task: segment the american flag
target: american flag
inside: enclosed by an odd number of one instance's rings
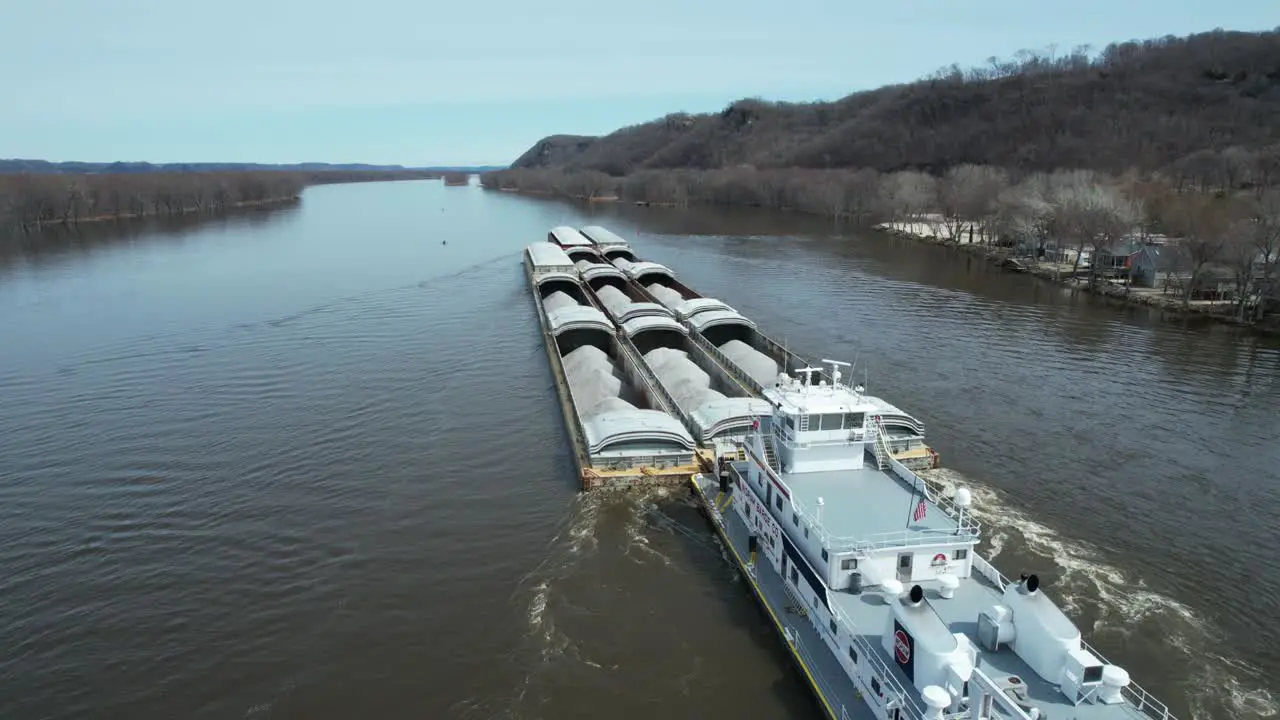
[[[927,513],[927,508],[926,501],[922,499],[918,503],[914,511],[913,518],[915,522],[918,522],[925,518]]]

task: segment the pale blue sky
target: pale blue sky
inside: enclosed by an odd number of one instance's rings
[[[307,161],[431,164],[507,164],[541,137],[554,133],[598,134],[675,111],[708,112],[746,95],[791,100],[839,97],[858,89],[911,80],[950,63],[979,64],[991,55],[1010,56],[1020,48],[1070,47],[1223,28],[1261,31],[1280,23],[1274,0],[1022,0],[901,0],[822,2],[815,0],[648,0],[642,3],[589,0],[356,0],[220,0],[210,3],[164,0],[0,0],[0,66],[9,84],[0,111],[0,157],[91,160],[294,162]]]

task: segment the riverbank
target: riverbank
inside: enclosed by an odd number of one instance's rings
[[[118,220],[223,213],[234,209],[284,205],[298,200],[304,188],[314,185],[435,178],[438,174],[413,171],[328,171],[306,172],[262,171],[258,172],[215,172],[60,174],[0,174],[0,231],[19,232],[38,232],[49,227]]]
[[[1007,272],[1029,274],[1043,281],[1067,288],[1075,292],[1089,293],[1120,305],[1134,305],[1154,308],[1171,317],[1204,319],[1269,335],[1280,335],[1280,322],[1253,323],[1239,320],[1235,315],[1236,305],[1235,301],[1201,300],[1184,301],[1180,294],[1161,288],[1139,287],[1104,278],[1091,282],[1085,266],[1076,269],[1073,264],[1040,260],[1010,248],[989,244],[981,234],[964,235],[958,240],[951,238],[946,228],[923,222],[907,223],[880,223],[873,230],[892,236],[945,247],[980,258]]]

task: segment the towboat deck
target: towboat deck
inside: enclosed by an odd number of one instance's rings
[[[979,648],[977,667],[998,682],[1012,676],[1018,677],[1032,705],[1040,709],[1042,720],[1097,720],[1144,719],[1149,717],[1129,702],[1114,705],[1085,702],[1075,705],[1053,684],[1042,679],[1011,648],[992,653]],[[964,633],[977,648],[977,620],[979,613],[1003,601],[1001,590],[976,572],[969,578],[962,579],[952,598],[942,599],[934,581],[916,582],[925,589],[925,598],[951,633]],[[882,636],[892,614],[890,603],[898,600],[887,599],[875,588],[865,589],[858,596],[845,591],[831,590],[828,596],[832,606],[849,619],[851,625],[859,629],[862,640],[879,654],[880,658],[904,687],[911,688],[911,683],[882,644]]]
[[[707,508],[738,567],[749,577],[759,600],[763,601],[797,662],[804,668],[828,715],[833,718],[875,718],[859,697],[858,690],[808,614],[819,610],[821,602],[815,595],[790,591],[771,563],[762,556],[750,566],[749,530],[739,514],[730,510],[738,492],[731,481],[729,493],[721,495],[717,479],[707,474],[693,477],[694,490]],[[1040,709],[1042,720],[1139,720],[1162,717],[1168,710],[1154,701],[1145,711],[1133,703],[1135,697],[1150,698],[1134,685],[1124,690],[1130,701],[1120,704],[1070,703],[1057,686],[1040,678],[1013,649],[988,652],[977,645],[977,620],[979,613],[1003,601],[1001,588],[988,578],[1003,578],[988,562],[975,558],[973,575],[961,580],[951,598],[942,598],[936,581],[918,582],[946,632],[964,634],[979,651],[977,667],[997,682],[1016,675],[1032,705]],[[893,612],[891,602],[877,587],[864,587],[858,595],[842,590],[827,590],[827,600],[834,615],[856,630],[857,645],[878,670],[878,674],[914,696],[917,691],[881,642]],[[887,501],[883,498],[833,505],[860,517],[848,520],[865,532],[868,523],[885,522],[868,518]],[[864,470],[867,490],[874,485],[903,488],[902,482],[886,482],[882,471]],[[928,506],[938,525],[955,529],[956,523],[930,502]],[[902,497],[891,501],[902,505],[904,517],[911,493],[905,489]],[[919,718],[918,708],[904,709],[904,718]],[[735,475],[745,471],[746,462],[731,463]],[[833,471],[828,479],[851,477],[849,471]],[[817,475],[789,476],[793,492],[799,489],[795,478]],[[899,527],[907,518],[895,516],[887,520]],[[823,488],[824,497],[836,497],[829,488]],[[831,523],[835,518],[823,517],[824,522]],[[808,597],[802,603],[796,595]]]
[[[821,516],[821,527],[829,534],[828,548],[832,549],[870,542],[877,537],[900,539],[908,532],[954,533],[957,525],[933,501],[912,490],[905,482],[885,471],[865,467],[860,469],[811,472],[784,475],[794,501],[808,515],[815,515],[819,497],[832,508],[839,508],[839,512],[827,512]],[[926,515],[917,522],[912,515],[919,501],[926,502]],[[747,463],[737,463],[736,468],[745,476]]]
[[[860,697],[858,689],[827,647],[807,616],[812,607],[806,607],[789,593],[779,575],[767,561],[759,562],[749,570],[748,528],[736,513],[727,511],[720,516],[723,522],[717,522],[717,531],[739,570],[743,572],[757,597],[762,603],[805,678],[815,692],[825,714],[833,720],[876,720],[876,716]],[[694,476],[693,487],[705,505],[718,504],[726,510],[733,494],[732,487],[728,497],[719,497],[717,480],[709,475]]]

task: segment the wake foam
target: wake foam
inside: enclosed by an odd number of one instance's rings
[[[1261,671],[1240,659],[1229,659],[1206,649],[1222,644],[1220,632],[1180,601],[1150,589],[1140,577],[1136,578],[1105,561],[1100,550],[1087,542],[1066,538],[1006,502],[999,491],[976,482],[954,470],[944,468],[917,473],[945,496],[952,496],[959,485],[968,488],[974,500],[970,514],[982,523],[985,547],[979,550],[998,568],[1001,552],[1018,550],[1052,561],[1060,575],[1049,591],[1079,623],[1083,614],[1093,618],[1084,634],[1103,633],[1130,637],[1145,622],[1157,622],[1169,647],[1177,652],[1190,682],[1208,689],[1207,694],[1187,694],[1194,718],[1222,718],[1225,710],[1234,718],[1269,718],[1280,713],[1275,696],[1265,686]]]

